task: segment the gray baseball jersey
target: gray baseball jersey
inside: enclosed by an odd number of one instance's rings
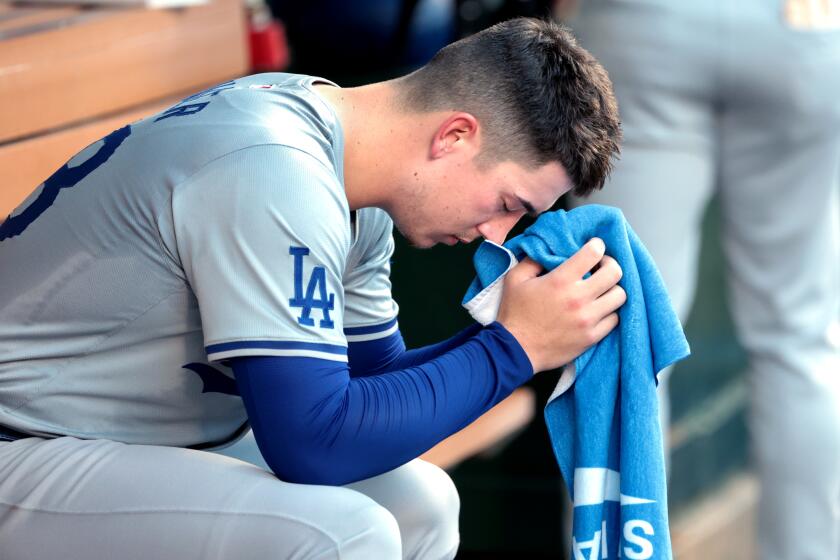
[[[168,110],[120,129],[80,152],[39,187],[0,227],[0,425],[38,435],[67,435],[169,445],[209,445],[230,439],[246,424],[246,413],[229,369],[221,361],[236,356],[259,355],[304,356],[345,361],[347,340],[375,339],[395,332],[397,308],[390,295],[389,260],[393,250],[391,219],[380,209],[368,208],[351,215],[343,188],[343,139],[339,121],[327,103],[310,88],[318,78],[286,74],[261,74],[225,83],[187,98]]]

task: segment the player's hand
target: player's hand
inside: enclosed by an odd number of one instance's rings
[[[589,347],[604,338],[618,323],[617,309],[626,301],[626,293],[617,284],[623,273],[614,258],[604,255],[605,247],[602,240],[593,238],[565,262],[543,276],[538,276],[543,268],[531,259],[525,259],[511,270],[505,278],[502,300],[497,319],[517,340],[526,352],[536,373],[558,367],[572,361]],[[584,275],[591,271],[590,278],[583,279]]]

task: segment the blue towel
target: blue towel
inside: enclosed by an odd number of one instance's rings
[[[490,242],[482,243],[474,258],[477,275],[462,302],[476,320],[486,324],[494,319],[501,296],[503,275],[526,255],[549,270],[558,266],[593,237],[604,239],[607,254],[616,259],[624,272],[620,284],[627,294],[627,301],[619,311],[620,325],[565,368],[544,412],[553,450],[574,503],[572,558],[578,560],[672,558],[668,524],[665,468],[656,394],[656,373],[689,355],[689,346],[654,262],[618,209],[591,204],[568,212],[560,211],[544,214],[521,235],[500,246]]]

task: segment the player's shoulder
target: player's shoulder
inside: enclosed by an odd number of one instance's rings
[[[251,219],[255,212],[263,212],[289,223],[305,225],[309,228],[322,228],[335,222],[346,222],[350,213],[343,185],[333,166],[310,152],[286,145],[261,143],[245,147],[223,155],[210,162],[184,181],[174,186],[172,196],[173,207],[177,210],[186,208],[192,211],[198,206],[205,212],[212,207],[221,215],[234,215],[243,220]]]
[[[249,114],[254,107],[260,110],[254,114],[258,121],[281,134],[286,130],[304,127],[324,136],[333,137],[338,131],[338,119],[331,105],[314,90],[313,84],[320,83],[336,85],[331,81],[315,76],[281,73],[264,73],[248,76],[235,80],[229,105],[233,109],[240,109]]]
[[[341,176],[343,140],[338,117],[326,101],[311,88],[312,84],[320,81],[331,83],[319,77],[281,73],[263,73],[239,78],[218,84],[189,96],[172,106],[132,125],[132,133],[136,143],[145,149],[158,152],[162,160],[178,158],[177,164],[188,172],[228,154],[265,144],[285,145],[310,155]]]

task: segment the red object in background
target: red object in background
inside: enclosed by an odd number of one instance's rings
[[[251,17],[248,27],[250,54],[250,61],[251,69],[255,71],[277,71],[286,69],[290,62],[290,55],[284,27],[281,22],[273,19],[257,17]]]

